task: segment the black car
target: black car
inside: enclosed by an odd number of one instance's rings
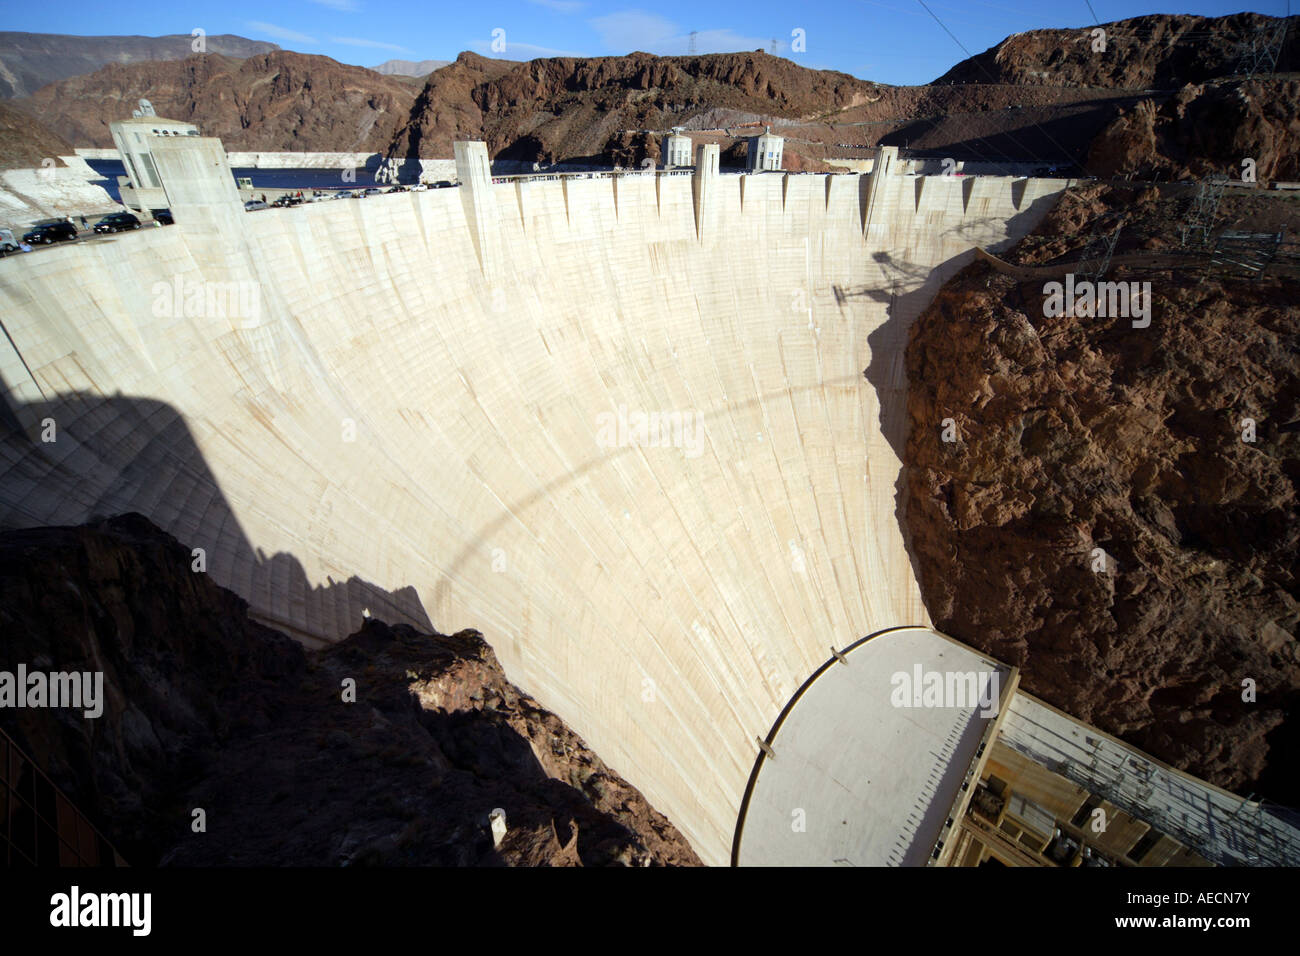
[[[140,221],[136,216],[128,212],[116,212],[105,217],[95,224],[93,231],[98,234],[116,233],[125,229],[140,229]]]
[[[152,210],[152,214],[155,221],[164,226],[174,224],[174,219],[169,209],[162,209],[158,210]]]
[[[54,242],[75,240],[78,234],[76,228],[69,222],[55,222],[37,226],[23,236],[23,241],[32,244],[50,244]]]

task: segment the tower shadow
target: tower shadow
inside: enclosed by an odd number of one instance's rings
[[[74,525],[126,513],[139,513],[191,549],[201,549],[204,568],[214,581],[250,602],[252,617],[312,647],[356,630],[368,610],[373,616],[428,632],[435,630],[414,586],[388,590],[359,577],[313,585],[297,555],[284,552],[268,554],[252,545],[179,410],[154,399],[72,392],[36,402],[16,403],[7,388],[0,396],[0,530]]]

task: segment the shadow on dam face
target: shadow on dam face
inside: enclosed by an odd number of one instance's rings
[[[354,576],[313,586],[298,558],[288,553],[265,554],[250,543],[179,411],[152,399],[72,393],[18,407],[0,395],[0,472],[4,477],[0,498],[5,528],[72,525],[129,512],[143,513],[187,546],[203,552],[191,554],[191,568],[198,559],[216,582],[250,601],[252,617],[310,645],[320,646],[319,634],[327,630],[349,633],[361,628],[366,610],[377,619],[434,631],[416,590],[410,586],[389,591]],[[335,609],[335,618],[327,622],[304,617],[296,621],[266,611],[271,587],[287,595],[289,606]]]
[[[0,462],[0,527],[79,523],[94,515],[138,510],[190,548],[205,547],[213,579],[244,597],[260,620],[310,644],[352,634],[365,607],[377,618],[447,633],[474,627],[492,644],[509,678],[555,713],[683,832],[706,863],[725,863],[759,735],[828,652],[889,625],[928,623],[907,550],[897,491],[907,419],[903,354],[911,321],[977,245],[998,249],[1029,230],[1065,182],[926,181],[894,175],[867,196],[868,176],[721,176],[697,197],[689,176],[521,182],[314,205],[232,217],[238,230],[217,235],[186,224],[0,261],[0,366],[12,428]],[[256,316],[180,308],[166,290],[242,282],[257,293]],[[44,418],[61,429],[57,444],[40,442]]]

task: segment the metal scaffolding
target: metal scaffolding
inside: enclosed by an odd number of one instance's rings
[[[1264,275],[1283,243],[1283,232],[1271,233],[1253,233],[1234,231],[1225,231],[1217,237],[1208,265],[1228,271],[1243,273],[1250,278],[1257,278]]]

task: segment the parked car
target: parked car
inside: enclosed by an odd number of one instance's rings
[[[425,191],[430,188],[427,183],[421,182],[410,187],[410,191]]]
[[[269,208],[269,204],[261,200],[250,200],[244,203],[245,211],[251,211],[265,209]]]
[[[61,221],[37,226],[22,237],[24,242],[34,244],[50,244],[54,242],[75,240],[78,234],[76,228],[70,223]]]
[[[24,251],[30,251],[31,246],[16,239],[12,231],[8,229],[0,229],[0,257]]]
[[[376,187],[368,187],[362,193],[362,197],[367,197],[381,194],[384,191]]]
[[[438,189],[441,188],[448,188],[452,187],[456,185],[449,181],[444,180],[438,181],[432,184],[432,188]]]
[[[155,221],[162,225],[170,225],[174,224],[174,219],[169,209],[152,210]]]
[[[140,220],[130,212],[115,212],[101,219],[93,226],[93,232],[97,234],[106,234],[115,233],[128,229],[140,229]]]

